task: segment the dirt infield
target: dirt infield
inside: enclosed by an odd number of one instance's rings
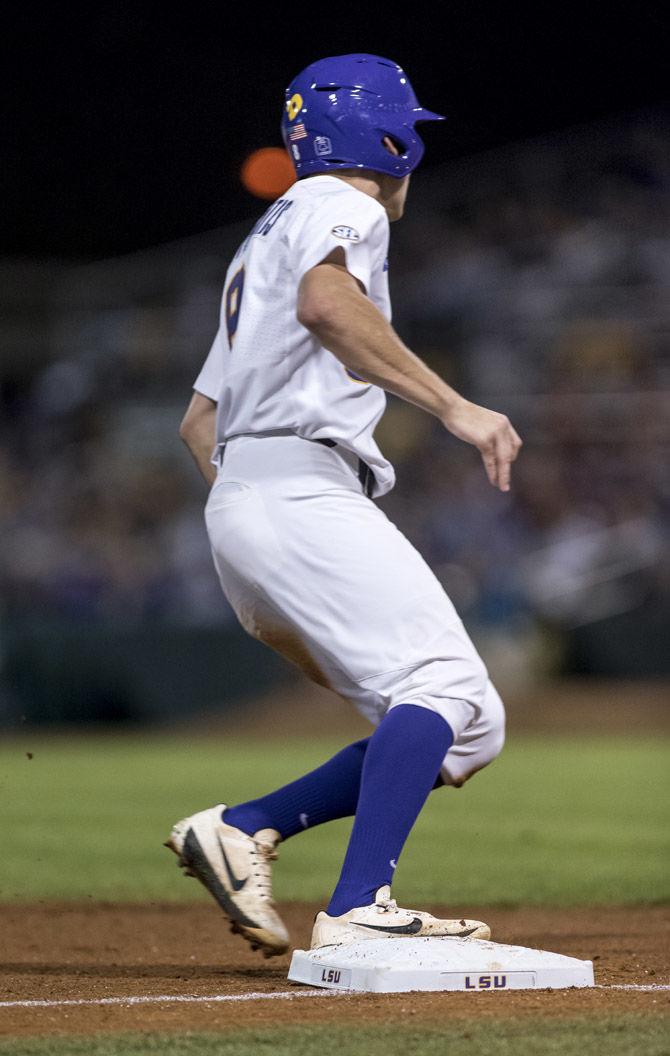
[[[3,955],[0,1001],[59,1001],[158,995],[192,996],[255,995],[305,990],[287,982],[288,956],[266,961],[227,931],[225,922],[210,905],[128,905],[37,904],[0,906],[0,928]],[[471,1016],[503,1018],[539,1014],[556,1017],[611,1014],[629,1011],[653,1013],[669,1010],[669,990],[596,989],[592,990],[384,995],[306,996],[301,1000],[264,1000],[259,996],[244,1001],[30,1007],[0,1007],[0,1035],[15,1035],[174,1030],[223,1030],[234,1027],[355,1020],[356,1024],[401,1021],[416,1013],[424,1024]],[[670,984],[669,952],[670,913],[663,907],[588,908],[552,910],[536,908],[492,909],[468,906],[468,914],[491,922],[496,940],[546,949],[593,960],[598,985],[654,986]],[[293,903],[281,907],[297,947],[307,946],[313,912],[319,907]]]

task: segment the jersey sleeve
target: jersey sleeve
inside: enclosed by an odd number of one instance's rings
[[[193,386],[194,390],[217,403],[223,379],[223,357],[221,343],[221,332],[219,328],[209,353]]]
[[[382,266],[388,250],[389,228],[387,216],[382,206],[374,200],[353,189],[351,193],[330,196],[315,209],[307,214],[294,238],[291,257],[297,283],[308,270],[317,265],[335,249],[340,247],[345,253],[347,270],[359,280],[369,293],[372,274]]]

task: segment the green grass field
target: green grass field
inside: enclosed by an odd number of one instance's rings
[[[660,739],[637,737],[566,739],[516,738],[497,762],[460,790],[442,789],[431,796],[400,862],[393,893],[409,903],[466,899],[473,904],[574,904],[656,902],[669,898],[668,750]],[[264,792],[318,764],[342,745],[331,740],[278,743],[140,734],[133,737],[43,737],[27,735],[7,741],[0,749],[0,785],[6,853],[0,863],[0,901],[33,899],[184,900],[209,897],[195,884],[184,884],[169,852],[162,847],[173,820],[221,800],[233,802]],[[310,831],[285,844],[274,875],[277,899],[324,901],[338,875],[350,822],[339,822]]]
[[[458,1056],[555,1056],[668,1056],[667,1019],[650,1020],[638,1015],[630,1014],[591,1021],[583,1018],[559,1021],[532,1019],[519,1023],[491,1020],[483,1022],[447,1024],[440,1030],[417,1027],[399,1037],[397,1027],[380,1027],[352,1030],[350,1026],[336,1027],[332,1025],[259,1030],[232,1031],[228,1034],[145,1035],[73,1038],[48,1038],[0,1040],[0,1056],[141,1056],[158,1053],[180,1056],[325,1056],[333,1052],[343,1056]]]

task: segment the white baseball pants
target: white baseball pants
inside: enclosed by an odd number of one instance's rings
[[[208,498],[205,515],[214,561],[224,592],[246,631],[296,663],[314,680],[350,700],[375,725],[391,707],[408,702],[441,714],[453,729],[455,740],[444,761],[442,775],[446,783],[458,786],[498,755],[504,743],[504,707],[449,597],[416,549],[364,493],[358,478],[358,459],[340,446],[332,448],[293,435],[239,436],[227,442],[222,466]]]

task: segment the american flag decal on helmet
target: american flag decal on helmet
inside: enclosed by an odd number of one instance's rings
[[[289,133],[289,140],[294,141],[302,138],[306,138],[308,134],[303,122],[300,122],[291,129]]]

